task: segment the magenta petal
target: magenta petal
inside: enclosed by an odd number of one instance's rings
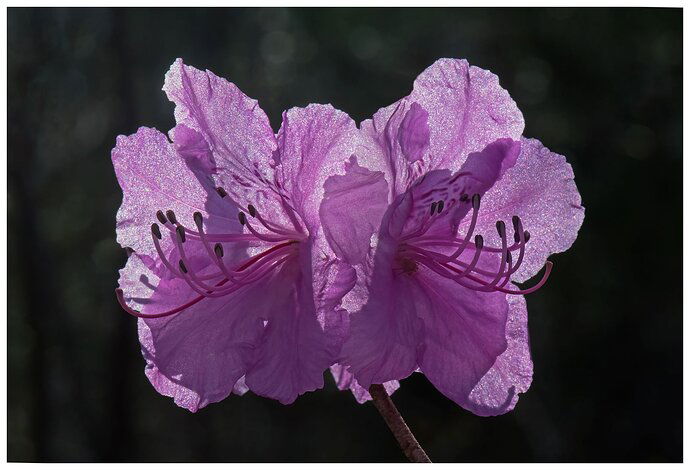
[[[418,104],[414,102],[406,113],[398,130],[398,140],[403,156],[411,163],[421,159],[425,154],[429,147],[430,132],[428,122],[429,113]]]
[[[421,323],[416,314],[417,304],[421,297],[418,286],[407,276],[393,277],[393,258],[397,245],[383,239],[378,245],[373,270],[370,278],[361,282],[370,282],[368,302],[361,309],[350,316],[350,333],[343,346],[341,353],[341,361],[356,378],[360,385],[366,389],[373,383],[383,383],[408,377],[417,367],[417,349],[420,341]]]
[[[498,139],[507,137],[518,141],[524,128],[524,120],[522,114],[508,92],[500,86],[498,77],[489,71],[468,64],[466,60],[452,59],[439,59],[419,75],[415,81],[413,91],[407,99],[419,103],[428,113],[429,128],[431,132],[428,169],[441,168],[457,170],[470,152],[480,151],[490,143]]]
[[[422,274],[416,276],[425,301],[418,301],[419,306],[417,311],[424,323],[423,346],[420,356],[419,365],[421,370],[439,391],[466,409],[471,409],[469,398],[471,392],[507,347],[505,332],[508,313],[508,305],[505,294],[497,292],[490,293],[473,291],[460,286],[448,279],[426,271]]]
[[[501,246],[494,227],[496,220],[502,219],[508,224],[514,214],[521,218],[524,229],[530,232],[530,240],[527,244],[523,264],[513,276],[513,280],[524,281],[535,275],[543,266],[549,255],[567,250],[574,241],[584,218],[584,208],[581,204],[581,198],[576,186],[572,169],[563,156],[550,151],[535,139],[521,139],[521,151],[516,163],[483,197],[477,225],[477,232],[485,234],[488,243]]]
[[[177,123],[200,132],[206,140],[211,152],[212,160],[210,164],[214,169],[217,184],[224,187],[234,200],[244,206],[251,203],[269,213],[273,200],[273,195],[267,182],[272,181],[272,155],[276,145],[275,137],[268,118],[255,100],[249,98],[235,85],[209,71],[202,71],[190,66],[184,65],[182,59],[176,59],[166,75],[163,88],[169,99],[176,104],[175,115]]]
[[[524,393],[529,389],[532,379],[533,366],[531,358],[528,330],[528,322],[525,298],[521,295],[507,296],[509,309],[508,320],[506,326],[507,348],[496,360],[494,364],[473,389],[465,406],[475,414],[483,416],[493,416],[502,414],[512,410],[517,403],[520,393]]]
[[[328,105],[320,105],[312,104],[305,108],[293,108],[283,113],[283,121],[278,136],[278,149],[274,155],[277,177],[283,189],[291,199],[291,203],[303,218],[311,231],[316,231],[320,224],[318,211],[324,192],[323,186],[326,179],[340,169],[353,153],[357,139],[357,128],[353,120],[346,114]]]
[[[349,389],[354,396],[357,402],[361,404],[372,399],[372,398],[367,389],[363,388],[354,378],[352,374],[345,369],[347,368],[339,364],[335,364],[330,367],[330,369],[339,390],[344,390]],[[383,384],[389,396],[393,394],[400,386],[399,382],[396,379]]]
[[[174,208],[179,220],[190,221],[194,211],[206,212],[207,192],[183,158],[179,156],[164,134],[154,129],[142,127],[132,136],[118,136],[116,146],[112,151],[112,160],[119,183],[123,191],[123,201],[117,215],[117,240],[122,247],[130,247],[140,254],[155,255],[156,251],[151,240],[151,223],[156,221],[156,211]],[[166,237],[162,243],[167,246],[168,241]]]
[[[325,236],[334,252],[339,258],[353,265],[363,262],[370,249],[370,240],[373,233],[378,229],[383,215],[387,208],[388,187],[382,172],[372,172],[358,165],[356,158],[352,157],[350,161],[345,167],[346,171],[345,175],[332,175],[324,183],[325,192],[319,211]]]
[[[173,397],[178,405],[193,411],[223,399],[231,393],[252,362],[255,348],[264,329],[260,316],[267,316],[270,305],[262,301],[262,293],[271,287],[268,279],[224,297],[203,300],[176,315],[155,319],[139,319],[139,337],[147,364],[146,375],[159,393]],[[160,281],[150,278],[148,285],[155,286],[154,293],[146,303],[143,313],[153,313],[158,303],[167,304],[177,297],[176,292],[187,285],[181,280]]]
[[[246,385],[256,394],[276,399],[284,404],[290,404],[300,395],[323,387],[323,373],[334,361],[338,350],[330,335],[326,334],[319,323],[314,305],[311,276],[305,277],[298,264],[294,263],[281,268],[276,276],[276,280],[262,295],[264,301],[271,306],[265,333],[256,351],[255,361],[246,375]],[[305,249],[300,254],[302,267],[306,263],[311,263],[311,254]]]

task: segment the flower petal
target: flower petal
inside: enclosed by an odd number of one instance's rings
[[[177,123],[199,132],[205,139],[211,152],[209,167],[214,169],[216,182],[223,187],[237,204],[246,207],[250,202],[269,216],[273,211],[282,212],[275,200],[275,193],[271,189],[273,178],[272,154],[276,147],[275,137],[268,118],[256,101],[247,97],[236,85],[207,71],[202,71],[190,66],[184,65],[182,59],[176,59],[166,75],[163,88],[169,99],[176,104],[175,115]]]
[[[420,369],[439,391],[466,409],[473,410],[469,397],[471,392],[507,347],[505,332],[508,310],[506,295],[498,292],[479,292],[465,288],[448,279],[431,272],[421,267],[421,271],[415,277],[425,301],[418,300],[417,314],[424,320],[423,346],[420,355],[419,363]]]
[[[319,211],[326,239],[337,256],[344,261],[353,265],[363,262],[370,249],[370,240],[372,235],[379,227],[381,219],[387,208],[388,187],[382,172],[372,172],[358,165],[356,157],[353,156],[345,167],[346,171],[345,175],[333,175],[326,179],[324,186],[325,193]]]
[[[530,351],[527,311],[525,299],[522,295],[511,295],[507,297],[509,309],[508,320],[506,326],[507,349],[497,358],[495,363],[483,377],[471,392],[466,407],[475,414],[482,416],[493,416],[503,414],[513,409],[517,403],[520,393],[526,392],[531,385],[533,369]]]
[[[356,123],[346,114],[328,105],[312,104],[305,108],[293,108],[283,113],[283,121],[278,136],[278,148],[274,156],[276,164],[276,177],[282,188],[290,198],[293,206],[303,218],[311,232],[316,232],[320,224],[318,211],[324,192],[324,183],[328,177],[336,173],[353,153],[357,137]]]
[[[280,282],[275,282],[263,294],[264,301],[271,306],[265,333],[257,349],[255,361],[246,375],[246,385],[256,394],[276,399],[285,404],[290,404],[300,395],[323,387],[323,372],[334,362],[338,347],[332,340],[331,336],[325,333],[318,321],[314,303],[311,272],[311,252],[305,247],[300,250],[300,263],[285,264],[276,275]]]
[[[415,81],[413,91],[407,99],[420,105],[428,112],[428,121],[431,134],[428,169],[439,168],[458,169],[470,153],[481,151],[490,143],[500,138],[511,138],[518,141],[524,128],[524,120],[522,114],[508,92],[500,86],[498,77],[489,71],[468,64],[466,60],[452,59],[439,59],[418,76]]]
[[[581,204],[581,198],[576,186],[572,169],[563,156],[550,151],[537,140],[523,138],[521,142],[521,151],[516,163],[483,197],[477,225],[477,231],[484,234],[486,242],[500,247],[500,241],[494,228],[496,220],[502,219],[508,223],[514,214],[521,218],[524,229],[530,232],[530,240],[527,244],[523,264],[511,278],[519,282],[524,281],[535,275],[543,266],[549,255],[567,250],[574,241],[584,218],[584,208]]]
[[[234,220],[228,220],[228,214],[209,199],[208,191],[163,134],[155,129],[141,127],[135,134],[128,136],[118,136],[116,146],[112,151],[112,160],[118,180],[123,192],[123,200],[117,215],[117,240],[121,246],[128,247],[143,255],[152,255],[156,253],[151,237],[150,225],[156,221],[156,211],[161,210],[173,209],[179,220],[191,223],[195,211],[213,215],[227,230],[234,230],[229,226],[237,226]],[[165,246],[169,246],[167,236],[161,243]]]
[[[361,404],[372,399],[372,398],[368,391],[358,384],[354,377],[345,367],[340,364],[335,364],[330,367],[330,369],[339,390],[344,390],[349,389],[354,396],[357,402]],[[389,396],[393,394],[400,386],[399,382],[396,379],[383,384]]]
[[[371,384],[403,379],[412,373],[417,367],[417,349],[420,339],[421,322],[416,315],[417,303],[421,297],[418,287],[408,276],[393,276],[393,260],[398,244],[383,239],[378,242],[372,276],[359,282],[370,282],[368,301],[361,309],[350,316],[350,333],[342,348],[340,363],[348,368],[362,387],[368,389]]]
[[[175,403],[193,412],[209,404],[222,400],[232,392],[252,361],[255,347],[258,343],[264,328],[261,318],[267,316],[272,304],[262,301],[262,293],[271,289],[274,281],[269,277],[224,297],[203,300],[170,317],[139,319],[139,337],[147,364],[145,373],[158,393],[175,398]],[[147,281],[138,284],[138,298],[131,298],[135,291],[126,289],[126,298],[132,307],[138,303],[143,314],[152,314],[169,308],[187,300],[182,292],[190,291],[182,279],[159,280],[153,273],[149,273]],[[141,270],[136,264],[136,257],[130,257],[133,271]],[[131,275],[122,278],[134,279]]]
[[[417,77],[410,95],[376,112],[372,118],[361,123],[361,141],[357,153],[362,165],[372,170],[383,171],[390,184],[393,197],[405,191],[411,183],[427,172],[437,169],[447,169],[453,172],[458,170],[470,153],[480,151],[499,138],[519,139],[524,128],[523,116],[510,96],[499,84],[497,76],[488,71],[469,65],[466,60],[452,59],[439,59]]]

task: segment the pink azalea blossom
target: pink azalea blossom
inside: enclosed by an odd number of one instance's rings
[[[301,394],[323,387],[323,372],[333,364],[341,344],[345,311],[339,306],[341,298],[355,284],[354,269],[338,259],[320,234],[319,208],[325,179],[354,151],[357,127],[347,115],[323,104],[285,111],[280,131],[276,136],[258,103],[244,95],[235,85],[211,73],[186,66],[178,59],[166,74],[164,90],[175,105],[176,126],[167,135],[144,126],[131,136],[119,136],[111,156],[124,197],[117,218],[117,241],[131,253],[120,274],[118,297],[125,310],[139,318],[139,337],[146,362],[145,373],[156,390],[192,412],[228,396],[233,390],[240,395],[248,390],[289,404]]]
[[[537,140],[523,138],[523,116],[495,75],[461,60],[441,59],[418,76],[410,95],[383,109],[362,124],[359,146],[342,173],[326,179],[324,200],[320,209],[324,233],[337,256],[357,268],[358,283],[342,302],[353,313],[349,320],[349,335],[342,348],[340,369],[346,366],[360,387],[404,378],[419,370],[446,396],[477,415],[497,415],[511,410],[532,381],[525,295],[541,287],[552,269],[547,256],[570,248],[585,216],[571,168],[564,157],[548,150]],[[510,282],[530,280],[546,264],[545,271],[533,287],[522,289]]]

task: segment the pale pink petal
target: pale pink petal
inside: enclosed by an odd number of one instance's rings
[[[389,199],[405,191],[411,182],[420,177],[424,172],[424,157],[428,156],[429,140],[428,112],[417,103],[406,98],[404,98],[387,107],[379,109],[372,118],[362,122],[360,126],[360,137],[356,154],[361,165],[373,171],[383,172],[390,188]]]
[[[213,168],[214,178],[217,184],[223,187],[235,202],[243,207],[251,203],[268,215],[281,211],[271,187],[273,181],[272,154],[276,147],[275,136],[266,115],[255,100],[249,98],[235,85],[209,71],[202,71],[190,66],[184,65],[182,59],[176,59],[166,75],[163,89],[170,100],[176,104],[175,115],[177,123],[198,131],[205,139],[211,153],[207,167]]]
[[[345,175],[337,174],[329,177],[324,184],[325,193],[319,211],[325,237],[337,257],[353,265],[363,262],[369,252],[371,235],[379,228],[382,217],[388,206],[388,188],[382,172],[372,172],[358,165],[356,158],[352,157],[349,163],[345,165]]]
[[[455,171],[460,167],[469,153],[480,151],[492,142],[500,138],[511,138],[518,141],[524,128],[524,120],[522,114],[508,92],[500,86],[498,77],[489,71],[468,64],[466,60],[454,59],[439,59],[418,76],[415,81],[413,91],[407,99],[412,102],[416,102],[427,111],[429,127],[431,132],[428,164],[426,169],[445,168]]]
[[[372,398],[368,391],[361,386],[359,384],[354,378],[352,374],[347,371],[345,367],[339,364],[334,364],[329,368],[335,380],[336,384],[339,390],[344,390],[349,389],[354,396],[357,402],[361,404],[372,399]],[[393,394],[400,386],[399,382],[396,379],[383,384],[389,396]]]
[[[584,218],[584,208],[581,203],[581,198],[576,186],[572,169],[563,156],[550,151],[535,139],[523,139],[521,143],[521,151],[516,163],[483,197],[477,227],[477,231],[485,236],[487,243],[500,247],[500,242],[494,227],[497,220],[504,220],[509,228],[512,216],[516,215],[521,218],[524,229],[530,232],[530,239],[527,245],[523,263],[512,279],[519,282],[524,281],[535,275],[543,267],[548,255],[567,250],[575,240]]]
[[[320,105],[312,104],[305,108],[293,108],[283,113],[283,122],[277,137],[278,141],[278,148],[274,155],[276,165],[276,177],[282,189],[290,198],[290,203],[305,221],[313,236],[319,227],[319,206],[324,194],[323,186],[328,177],[339,172],[352,154],[357,140],[357,129],[355,123],[347,114],[337,110],[329,105]]]
[[[520,394],[528,390],[532,381],[533,365],[531,360],[526,302],[524,297],[520,295],[507,296],[509,311],[506,327],[507,349],[497,358],[495,363],[481,379],[472,391],[469,397],[469,401],[465,406],[475,414],[483,416],[493,416],[503,414],[513,409],[517,403]]]
[[[118,136],[116,146],[112,151],[112,160],[118,180],[123,192],[123,199],[117,215],[117,240],[122,247],[129,247],[143,255],[155,255],[156,252],[151,238],[151,224],[157,222],[156,211],[174,209],[179,219],[190,222],[194,211],[208,213],[207,205],[208,193],[181,156],[177,153],[164,134],[154,129],[142,127],[132,136]],[[227,214],[218,214],[219,218],[224,219],[229,223],[235,223],[227,219]],[[169,247],[167,238],[161,242]]]

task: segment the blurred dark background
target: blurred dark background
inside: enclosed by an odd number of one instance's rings
[[[568,157],[587,212],[577,243],[566,253],[554,256],[555,272],[546,287],[528,298],[534,371],[534,383],[511,414],[495,418],[477,418],[443,397],[419,374],[406,380],[393,398],[430,456],[437,461],[680,461],[682,457],[682,273],[681,207],[682,180],[682,9],[9,9],[8,16],[8,229],[8,460],[14,461],[404,461],[403,455],[372,405],[357,405],[350,393],[337,391],[329,374],[324,390],[301,397],[290,407],[254,395],[234,396],[192,415],[156,393],[145,378],[136,335],[136,321],[118,308],[113,291],[126,255],[115,242],[115,214],[122,197],[109,159],[116,135],[133,133],[141,124],[165,131],[174,126],[173,107],[161,90],[164,74],[176,57],[234,81],[247,95],[258,99],[277,130],[282,109],[314,102],[331,103],[361,121],[409,92],[415,76],[439,57],[459,57],[496,73],[524,112],[527,134]]]

